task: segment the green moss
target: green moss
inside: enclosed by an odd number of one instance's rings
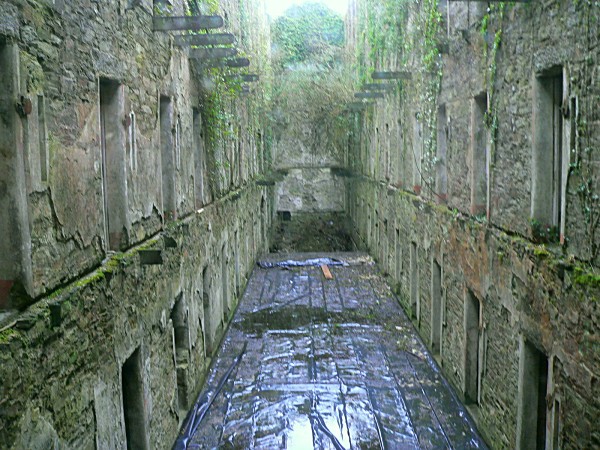
[[[22,51],[21,50],[20,55],[21,73],[26,74],[25,76],[26,88],[27,92],[32,93],[42,92],[44,90],[45,76],[42,68],[35,57],[26,52]]]
[[[536,246],[534,249],[534,255],[538,257],[539,258],[544,259],[550,256],[551,256],[551,254],[545,247],[541,246]]]
[[[594,273],[593,271],[580,267],[576,267],[574,271],[574,282],[577,284],[590,287],[591,288],[600,288],[600,274]],[[600,299],[599,297],[592,297],[592,299],[596,301]]]
[[[104,272],[100,271],[96,271],[89,276],[75,282],[74,287],[79,288],[98,281],[102,280],[106,277],[105,276]]]
[[[0,332],[0,345],[4,344],[8,344],[12,340],[20,337],[20,333],[16,330],[12,328],[7,329]]]

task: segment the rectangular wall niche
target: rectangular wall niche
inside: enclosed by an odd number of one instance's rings
[[[412,318],[419,320],[419,288],[418,257],[418,250],[416,242],[412,242],[410,249],[410,290],[411,310],[411,314]]]
[[[222,308],[223,320],[226,324],[228,315],[230,310],[229,299],[229,276],[227,256],[227,249],[226,244],[223,244],[221,251],[221,271],[222,293]]]
[[[204,145],[202,129],[202,119],[200,111],[198,109],[194,108],[192,112],[193,120],[193,140],[194,162],[194,182],[196,209],[201,208],[204,204]]]
[[[396,227],[395,232],[395,278],[397,283],[402,283],[402,243],[400,237],[400,230]]]
[[[204,332],[206,355],[208,357],[212,355],[214,344],[214,334],[211,313],[210,278],[208,267],[204,267],[202,272],[203,300],[204,326]]]
[[[440,105],[438,109],[437,120],[437,144],[436,167],[436,192],[438,201],[442,202],[446,202],[447,198],[447,167],[446,163],[448,126],[447,120],[446,105]]]
[[[413,125],[413,156],[412,160],[413,172],[412,177],[413,185],[413,189],[416,194],[420,194],[422,178],[422,159],[423,145],[422,126],[417,113],[415,115]]]
[[[127,445],[127,450],[149,450],[149,445],[146,430],[146,422],[144,406],[144,395],[141,352],[139,346],[124,363],[122,369],[122,400],[125,422],[125,426]]]
[[[172,220],[176,218],[175,172],[174,149],[173,110],[171,97],[166,96],[160,96],[160,135],[161,157],[162,185],[163,209],[164,216],[166,220]]]
[[[108,246],[110,250],[117,250],[126,245],[123,241],[128,222],[127,217],[128,212],[126,166],[126,137],[123,125],[124,116],[124,87],[117,81],[101,78],[99,84],[101,139],[105,217]]]
[[[545,450],[546,436],[546,426],[547,412],[546,399],[548,380],[548,358],[525,338],[521,338],[520,347],[519,372],[517,424],[517,449],[526,450]]]
[[[439,355],[441,351],[442,321],[442,294],[441,277],[442,277],[440,264],[434,259],[432,263],[431,297],[432,301],[431,308],[431,344],[432,350],[435,355]]]
[[[47,129],[45,109],[45,99],[44,95],[38,95],[38,100],[37,104],[38,112],[38,132],[39,146],[40,168],[40,178],[41,182],[47,182],[49,173],[49,150],[47,138]]]
[[[466,295],[464,309],[464,335],[465,343],[464,351],[465,355],[464,374],[464,395],[466,404],[479,405],[480,379],[481,368],[480,353],[480,335],[481,307],[479,299],[469,290]]]
[[[178,397],[179,410],[185,412],[188,406],[188,387],[187,376],[189,364],[189,351],[190,347],[189,336],[188,318],[183,299],[183,294],[179,294],[177,298],[174,306],[171,312],[171,318],[173,326],[173,337],[175,349],[175,357],[177,377]]]
[[[533,144],[532,175],[532,218],[540,223],[542,227],[551,226],[557,228],[557,237],[563,212],[563,159],[568,159],[564,152],[567,146],[563,144],[563,136],[564,132],[561,108],[564,92],[562,67],[558,66],[542,73],[535,77],[533,93],[534,102],[533,109]]]
[[[471,214],[478,215],[486,214],[487,208],[488,185],[489,175],[489,133],[485,123],[485,115],[488,108],[488,97],[487,93],[483,93],[474,97],[472,101],[471,130]]]

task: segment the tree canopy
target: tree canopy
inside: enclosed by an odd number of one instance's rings
[[[332,50],[338,50],[344,45],[344,22],[341,16],[323,4],[317,3],[307,3],[299,5],[295,5],[287,9],[285,13],[274,21],[271,28],[271,33],[274,58],[282,67],[305,62],[310,59],[321,60],[324,55],[332,55]]]

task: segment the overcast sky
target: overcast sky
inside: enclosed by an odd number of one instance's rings
[[[273,19],[283,14],[284,11],[294,4],[300,4],[309,2],[314,3],[320,3],[324,4],[333,10],[339,13],[344,17],[346,13],[348,4],[348,0],[265,0],[267,12]]]

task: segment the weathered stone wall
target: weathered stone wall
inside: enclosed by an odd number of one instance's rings
[[[599,318],[598,229],[600,181],[598,169],[598,97],[600,86],[597,79],[599,10],[597,5],[555,1],[543,3],[492,5],[488,11],[479,4],[428,1],[410,3],[355,1],[349,6],[357,22],[349,29],[360,81],[368,83],[371,71],[401,71],[404,79],[392,82],[392,90],[381,100],[353,114],[358,124],[351,135],[349,165],[361,177],[349,180],[347,202],[355,230],[355,239],[374,254],[397,288],[405,308],[413,314],[415,324],[438,357],[443,370],[468,403],[484,437],[493,448],[582,448],[600,446],[598,389],[600,377]],[[546,426],[545,443],[526,440],[538,424],[527,422],[536,417]],[[560,215],[554,227],[543,217],[558,198]],[[402,31],[386,41],[378,24],[383,20]],[[560,162],[544,166],[554,158],[552,146],[559,147]],[[555,98],[548,94],[550,83],[557,83]]]
[[[0,436],[1,448],[126,448],[126,394],[141,404],[140,425],[151,448],[170,448],[187,409],[202,385],[204,374],[258,255],[268,249],[273,212],[274,188],[255,186],[255,178],[269,169],[269,130],[266,114],[269,80],[269,39],[261,1],[200,2],[201,13],[223,15],[227,32],[237,34],[237,47],[252,60],[251,72],[262,76],[244,95],[231,80],[240,70],[208,69],[188,57],[188,50],[174,44],[173,33],[153,32],[154,1],[113,1],[11,0],[0,2],[0,205],[3,209],[0,242]],[[166,1],[166,14],[183,15],[190,10],[186,1]],[[138,386],[139,396],[121,384],[128,380]]]
[[[18,150],[23,156],[23,168],[17,178],[25,180],[24,187],[14,196],[27,204],[22,220],[29,236],[22,237],[24,247],[32,247],[18,277],[1,274],[0,279],[14,284],[12,306],[29,301],[26,297],[36,298],[98,265],[107,250],[125,249],[148,238],[161,229],[167,219],[187,215],[202,205],[247,182],[264,168],[267,150],[264,139],[267,133],[263,109],[265,87],[257,88],[248,96],[234,95],[216,106],[203,101],[214,82],[216,72],[203,69],[187,57],[187,50],[174,44],[172,33],[152,31],[152,1],[133,2],[30,2],[17,0],[3,3],[3,27],[0,31],[4,60],[13,63],[2,69],[16,82],[6,101],[16,135],[10,152]],[[118,171],[106,174],[107,182],[103,187],[103,172],[100,92],[105,79],[117,87],[119,118],[111,113],[119,135]],[[221,6],[229,9],[227,23],[235,33],[241,28],[253,30],[237,45],[251,55],[255,50],[256,70],[265,68],[269,45],[263,17],[259,12],[244,14],[234,1]],[[160,98],[170,98],[169,116],[171,132],[161,137]],[[116,231],[107,229],[107,213],[112,208],[118,210],[122,227]],[[19,117],[13,106],[22,101],[31,104],[30,112]],[[170,167],[160,154],[164,145],[171,145]],[[118,199],[103,203],[117,185],[120,189]],[[184,2],[175,2],[172,14],[183,14]],[[227,124],[217,124],[212,120],[219,115],[227,117]],[[208,131],[215,128],[219,138],[209,142]],[[19,286],[24,286],[26,298],[18,298]],[[108,236],[114,234],[114,244],[110,246]],[[221,72],[215,78],[225,77],[228,72]]]
[[[465,305],[470,294],[481,304],[481,322],[478,327],[481,350],[480,401],[471,410],[483,435],[493,448],[511,448],[515,446],[518,409],[520,339],[525,338],[546,355],[553,370],[553,385],[548,391],[549,404],[560,399],[560,440],[562,448],[589,448],[598,444],[597,422],[600,412],[597,395],[600,369],[598,329],[600,323],[599,286],[584,275],[586,269],[578,263],[555,259],[544,247],[486,226],[460,213],[421,199],[416,196],[365,178],[353,181],[349,186],[350,213],[355,225],[354,236],[356,242],[377,257],[382,270],[388,274],[406,311],[410,313],[424,340],[431,346],[432,312],[432,266],[436,262],[441,266],[441,342],[438,360],[445,374],[463,397],[465,390]],[[416,265],[416,287],[418,294],[417,306],[411,304],[411,247],[414,243],[417,250]]]
[[[54,440],[67,448],[125,448],[121,378],[122,365],[135,349],[140,348],[143,365],[144,412],[151,448],[168,448],[173,444],[180,424],[202,385],[204,374],[252,269],[256,255],[267,250],[268,212],[242,206],[266,204],[267,192],[262,188],[253,188],[234,193],[206,207],[202,211],[170,225],[168,230],[130,251],[115,255],[89,275],[41,300],[3,327],[0,344],[1,371],[0,416],[2,442],[9,448],[32,448],[30,443]],[[148,257],[159,258],[152,264],[144,263]]]

